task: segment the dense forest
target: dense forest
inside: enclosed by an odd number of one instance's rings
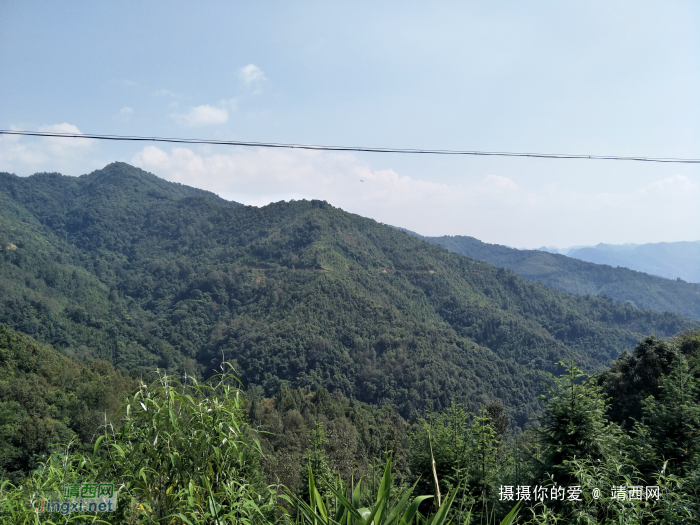
[[[512,272],[457,255],[370,220],[344,212],[322,201],[281,202],[260,208],[235,205],[206,192],[170,183],[120,162],[80,178],[45,173],[23,178],[7,174],[0,175],[0,245],[17,247],[0,251],[0,322],[81,361],[101,358],[119,369],[151,373],[155,367],[204,378],[224,360],[233,363],[246,387],[257,384],[270,397],[286,383],[292,388],[320,386],[367,403],[393,405],[404,418],[425,410],[446,408],[455,399],[473,408],[492,399],[502,399],[520,425],[534,413],[541,382],[548,371],[557,372],[556,362],[572,358],[587,372],[599,370],[645,335],[669,336],[698,322],[676,314],[639,309],[605,297],[569,295],[519,277]]]
[[[638,308],[607,296],[568,294],[429,243],[375,221],[344,212],[323,201],[281,202],[258,208],[228,202],[211,193],[168,182],[121,162],[77,178],[47,173],[25,178],[0,173],[0,462],[7,513],[18,511],[18,489],[38,494],[70,479],[109,474],[125,484],[122,520],[212,523],[327,519],[330,505],[348,523],[371,523],[363,513],[373,507],[386,520],[390,504],[403,518],[491,522],[508,514],[516,501],[499,497],[499,487],[580,481],[593,473],[609,485],[623,478],[680,484],[678,507],[651,504],[635,511],[646,520],[696,511],[684,481],[698,475],[695,468],[697,321],[677,313]],[[613,517],[617,507],[589,501],[585,509],[563,503],[544,506],[529,503],[533,513]],[[360,477],[365,480],[348,501],[344,499]],[[680,413],[682,435],[671,434]],[[573,414],[572,397],[583,401]]]
[[[124,395],[135,389],[136,381],[119,373],[107,362],[95,360],[83,365],[60,354],[52,348],[38,343],[31,338],[0,325],[0,477],[17,481],[46,460],[53,444],[76,440],[84,444],[94,443],[101,425],[117,413]]]
[[[700,521],[700,331],[689,331],[670,339],[644,338],[631,353],[623,353],[606,371],[589,378],[573,363],[562,363],[565,373],[548,379],[541,412],[522,429],[514,425],[500,402],[491,402],[473,413],[460,403],[407,420],[391,408],[368,405],[321,388],[281,389],[273,398],[265,398],[257,388],[243,392],[227,366],[204,383],[190,377],[181,382],[165,375],[135,388],[103,362],[87,369],[55,362],[65,359],[26,337],[1,328],[3,431],[58,422],[40,414],[36,405],[71,422],[88,405],[110,411],[115,393],[128,391],[118,414],[113,414],[87,434],[59,435],[65,442],[34,455],[23,477],[15,475],[0,484],[0,516],[4,523],[31,523],[70,519],[77,523],[191,523],[249,523],[348,524],[391,523],[442,525],[448,523],[694,523]],[[68,506],[34,512],[65,485],[88,479],[119,480],[119,501],[115,513],[68,513]],[[50,386],[41,403],[5,387],[15,379],[30,383],[34,373]],[[2,448],[4,466],[20,455],[9,447]],[[54,367],[62,373],[47,378]],[[17,362],[25,357],[29,365],[22,367]]]
[[[452,236],[426,237],[410,232],[409,233],[431,243],[440,245],[453,252],[500,267],[509,268],[518,275],[530,280],[539,282],[565,292],[580,295],[606,295],[617,301],[660,312],[671,311],[700,320],[700,284],[679,279],[668,279],[622,267],[616,267],[605,264],[596,264],[568,256],[536,250],[520,250],[500,245],[485,243],[469,236]]]

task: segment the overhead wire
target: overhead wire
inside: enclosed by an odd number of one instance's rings
[[[223,145],[232,146],[330,151],[380,153],[412,154],[484,156],[521,157],[565,159],[615,160],[666,163],[700,164],[700,159],[688,158],[672,158],[632,156],[571,154],[494,151],[458,150],[424,149],[373,147],[349,146],[335,146],[304,144],[261,142],[184,138],[112,135],[11,130],[0,130],[0,135],[11,135],[41,137],[90,139],[97,140],[155,142],[191,144]]]

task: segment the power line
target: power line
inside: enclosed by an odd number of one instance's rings
[[[44,137],[74,138],[117,141],[132,141],[219,145],[310,150],[410,154],[454,155],[524,157],[562,159],[618,160],[647,162],[700,164],[700,159],[668,158],[631,156],[595,155],[540,153],[510,152],[455,150],[410,149],[394,148],[368,147],[333,146],[301,144],[274,143],[218,140],[178,138],[134,136],[62,133],[9,130],[0,130],[0,135],[14,135]]]

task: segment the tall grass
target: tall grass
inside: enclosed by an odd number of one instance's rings
[[[164,375],[151,385],[142,384],[137,392],[128,400],[119,423],[105,425],[103,434],[98,438],[90,455],[72,454],[69,447],[52,455],[45,464],[17,487],[5,483],[0,490],[0,519],[2,523],[44,523],[185,524],[189,525],[234,523],[242,525],[268,524],[275,521],[276,492],[265,486],[258,461],[261,454],[259,443],[254,439],[245,421],[240,389],[236,378],[229,374],[222,374],[203,384],[189,377],[185,385]],[[37,499],[56,492],[61,493],[65,483],[113,481],[119,485],[118,511],[113,513],[71,514],[65,517],[57,513],[35,513],[32,505]]]
[[[454,503],[459,487],[442,498],[439,494],[439,482],[434,471],[436,495],[415,495],[416,486],[400,486],[392,475],[392,459],[387,459],[379,483],[327,481],[320,488],[309,465],[309,502],[288,491],[278,496],[276,489],[265,486],[259,461],[262,451],[245,420],[240,386],[234,375],[222,373],[203,384],[189,377],[183,384],[165,375],[150,385],[143,384],[126,402],[121,416],[115,424],[105,424],[91,454],[75,453],[73,444],[56,449],[47,461],[17,486],[4,481],[0,486],[0,523],[17,525],[70,523],[77,524],[260,525],[264,524],[297,525],[443,525],[451,524],[468,525],[473,522],[471,512],[455,508]],[[110,513],[36,513],[40,500],[62,492],[65,483],[112,481],[119,487],[118,510]],[[517,507],[501,523],[507,525],[514,523]]]
[[[413,496],[416,484],[410,487],[399,487],[395,485],[391,471],[391,457],[386,462],[382,478],[375,492],[363,490],[363,483],[361,479],[355,486],[345,484],[339,479],[334,483],[326,483],[326,487],[331,494],[331,497],[322,497],[314,479],[312,471],[309,467],[309,502],[304,501],[299,497],[291,493],[282,496],[297,514],[293,517],[295,525],[446,525],[454,522],[455,515],[453,504],[459,489],[453,491],[441,500],[436,476],[436,494]],[[506,516],[499,525],[512,525],[517,517],[519,503]],[[434,499],[433,513],[424,516],[419,510],[422,503]],[[469,525],[473,523],[471,511],[462,515],[461,525]]]

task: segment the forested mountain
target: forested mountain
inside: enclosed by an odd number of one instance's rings
[[[258,384],[266,395],[275,395],[281,386],[325,388],[368,403],[394,405],[402,415],[444,407],[457,398],[474,408],[491,399],[502,399],[520,423],[531,413],[546,371],[555,371],[554,361],[572,358],[586,370],[598,370],[650,332],[664,337],[696,323],[682,315],[644,310],[603,297],[569,295],[522,278],[508,270],[460,256],[369,219],[350,214],[321,201],[282,202],[259,208],[236,205],[209,193],[166,182],[124,163],[116,163],[78,179],[50,173],[21,178],[5,173],[0,178],[0,321],[82,360],[105,359],[120,368],[146,372],[157,366],[204,376],[224,359],[233,362],[247,385]]]
[[[572,294],[608,296],[617,301],[660,312],[671,311],[700,320],[700,284],[668,279],[633,270],[579,260],[570,254],[566,256],[537,250],[520,250],[500,245],[485,243],[472,237],[458,236],[424,237],[407,230],[402,230],[424,240],[444,247],[453,252],[500,267],[509,268],[520,276]]]
[[[107,523],[153,523],[173,518],[194,523],[316,523],[329,521],[315,514],[322,497],[336,517],[344,505],[358,512],[402,512],[399,502],[424,493],[409,506],[419,522],[497,523],[516,503],[503,498],[503,488],[579,486],[583,500],[520,501],[522,519],[627,523],[692,522],[697,519],[698,456],[700,331],[686,331],[672,339],[660,339],[697,323],[680,315],[639,309],[606,297],[570,295],[519,277],[509,270],[461,256],[371,220],[343,212],[322,201],[281,202],[258,209],[229,203],[211,194],[165,182],[119,162],[85,177],[0,175],[0,324],[0,363],[0,516],[4,522],[34,522],[38,517],[26,494],[46,498],[71,482],[104,478],[120,480],[117,513],[97,513]],[[661,498],[618,501],[613,494],[631,482],[660,490]],[[354,481],[353,500],[332,500],[332,486],[343,494]],[[246,385],[240,392],[222,360],[232,364]],[[587,380],[575,364],[603,374]],[[559,378],[544,373],[562,371],[554,361],[571,363]],[[77,523],[94,523],[94,515],[70,517]],[[437,478],[444,497],[431,498]],[[601,488],[601,499],[588,497],[591,487]],[[65,519],[52,507],[44,516]]]
[[[0,479],[22,477],[29,469],[36,468],[39,461],[46,460],[50,445],[58,443],[69,443],[74,437],[86,444],[94,441],[100,425],[117,411],[122,402],[121,395],[135,387],[135,381],[116,372],[109,363],[96,360],[86,365],[82,365],[60,354],[51,347],[39,344],[30,337],[13,331],[0,324]]]

